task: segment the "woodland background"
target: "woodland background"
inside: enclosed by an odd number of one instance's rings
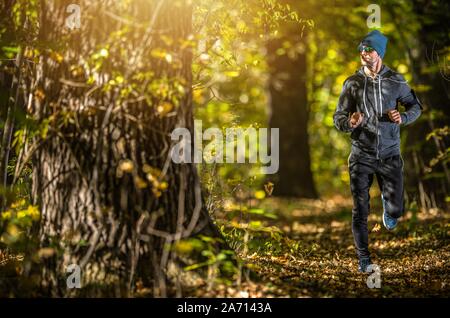
[[[347,159],[351,139],[334,128],[332,118],[343,81],[360,67],[357,45],[366,33],[369,1],[207,0],[190,1],[174,0],[81,0],[80,28],[69,28],[64,24],[73,11],[65,11],[73,1],[53,0],[5,0],[0,3],[0,194],[0,295],[7,297],[69,296],[152,297],[194,296],[201,297],[336,297],[449,296],[449,108],[450,53],[449,2],[436,0],[376,1],[381,9],[381,31],[390,38],[384,63],[405,76],[425,107],[422,116],[413,125],[402,128],[402,154],[404,159],[406,212],[396,232],[388,233],[382,226],[379,186],[371,188],[370,243],[376,263],[383,269],[381,289],[368,289],[365,276],[358,273],[351,229],[351,203]],[[203,120],[203,129],[210,127],[276,127],[280,129],[280,169],[276,175],[258,175],[259,164],[174,164],[169,160],[170,132],[176,127],[188,127],[192,132],[194,118]],[[68,264],[80,265],[82,289],[67,289]]]

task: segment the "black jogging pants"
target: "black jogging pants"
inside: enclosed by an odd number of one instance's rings
[[[400,155],[396,155],[385,159],[375,159],[355,156],[352,154],[349,158],[348,163],[350,178],[351,190],[353,199],[352,222],[352,229],[358,258],[371,256],[368,249],[368,226],[367,221],[370,208],[370,198],[369,191],[373,181],[373,177],[375,174],[382,194],[383,207],[388,214],[393,217],[398,218],[403,215],[404,210],[403,189],[403,161]]]

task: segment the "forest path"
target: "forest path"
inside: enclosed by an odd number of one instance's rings
[[[254,297],[403,297],[446,296],[450,295],[450,215],[441,211],[433,211],[426,213],[415,213],[407,211],[396,229],[392,232],[387,231],[382,224],[379,198],[373,198],[371,202],[371,212],[369,216],[369,241],[373,264],[379,265],[381,272],[381,288],[369,288],[367,284],[368,275],[357,272],[357,264],[351,228],[351,199],[340,197],[321,200],[287,200],[271,198],[264,200],[261,207],[277,217],[264,220],[265,226],[280,229],[280,236],[254,234],[248,241],[254,245],[249,245],[246,252],[239,253],[244,262],[261,277],[261,281],[248,280],[238,288],[226,288],[222,291],[214,290],[209,296]]]
[[[281,205],[277,209],[279,217],[275,223],[289,239],[299,243],[296,253],[288,253],[278,256],[263,256],[245,257],[246,261],[255,265],[253,269],[272,282],[274,294],[296,297],[302,296],[325,297],[331,296],[348,297],[407,297],[430,296],[449,296],[450,290],[450,214],[441,212],[415,214],[408,210],[395,231],[390,232],[384,228],[381,218],[382,212],[378,198],[372,199],[371,210],[369,218],[369,241],[373,264],[379,265],[381,272],[381,287],[369,289],[366,282],[368,275],[357,272],[357,264],[351,228],[351,200],[338,197],[330,200],[273,201],[268,204]]]

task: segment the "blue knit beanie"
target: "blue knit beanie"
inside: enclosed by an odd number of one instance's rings
[[[362,50],[362,46],[368,46],[373,47],[381,58],[385,58],[384,57],[386,50],[386,46],[388,41],[387,37],[382,34],[379,30],[373,30],[365,36],[358,46],[358,50],[360,51]]]

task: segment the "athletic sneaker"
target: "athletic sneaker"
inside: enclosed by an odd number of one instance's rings
[[[371,261],[370,258],[364,257],[365,258],[360,258],[359,261],[358,271],[361,272],[365,273],[368,266],[371,265]]]

